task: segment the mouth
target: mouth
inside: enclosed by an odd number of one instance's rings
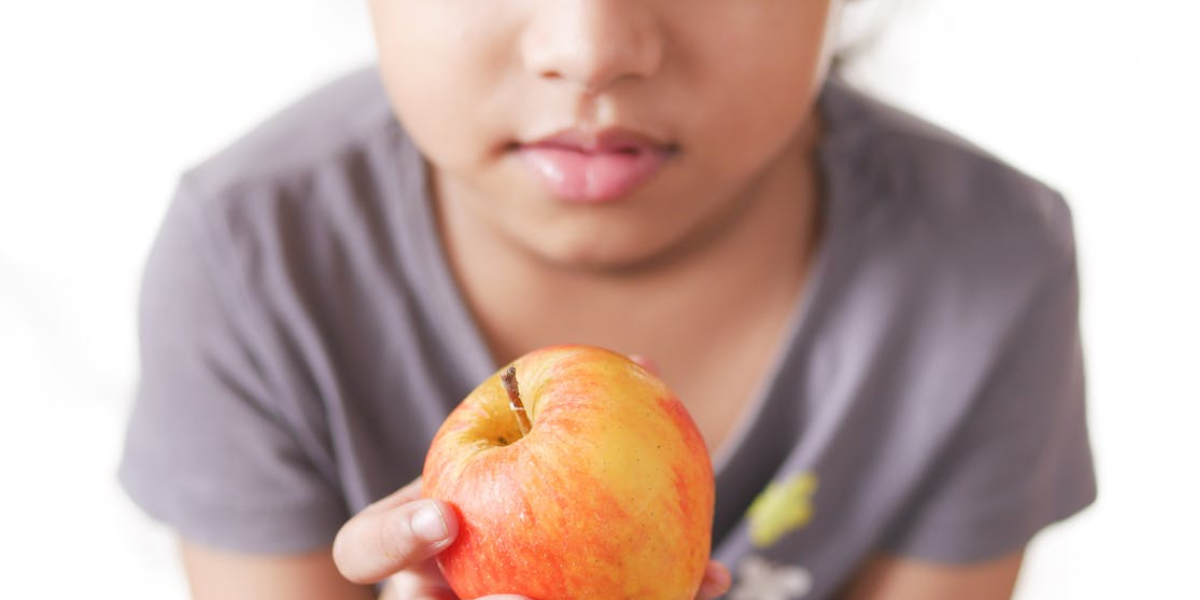
[[[586,203],[602,203],[613,202],[625,197],[654,178],[679,151],[679,145],[663,141],[656,137],[629,129],[609,128],[595,131],[578,128],[572,128],[527,142],[514,143],[510,149],[520,157],[535,180],[553,196],[569,202]]]

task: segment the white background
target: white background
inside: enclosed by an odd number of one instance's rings
[[[0,478],[0,596],[183,598],[185,594],[168,533],[149,523],[121,496],[113,477],[136,370],[134,316],[138,272],[178,173],[306,90],[372,57],[363,3],[331,0],[215,0],[195,2],[65,0],[0,4]],[[892,15],[885,0],[858,0],[886,25],[881,38],[850,72],[863,85],[962,134],[1064,191],[1074,208],[1081,259],[1093,437],[1101,485],[1101,500],[1084,514],[1043,533],[1031,550],[1018,595],[1021,600],[1076,598],[1200,598],[1200,518],[1200,327],[1198,123],[1196,4],[1179,0],[908,0]]]

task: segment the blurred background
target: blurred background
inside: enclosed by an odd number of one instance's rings
[[[364,3],[333,0],[217,0],[190,2],[64,0],[53,2],[0,4],[0,469],[7,492],[0,493],[0,532],[4,543],[0,598],[53,590],[59,597],[185,598],[171,537],[126,502],[113,475],[136,374],[135,299],[142,262],[179,173],[314,86],[373,59]],[[1200,537],[1200,274],[1200,186],[1197,182],[1200,96],[1196,78],[1198,4],[1158,0],[1133,3],[1101,0],[860,0],[850,7],[844,35],[858,48],[846,74],[861,86],[951,129],[1063,191],[1074,209],[1081,260],[1092,432],[1101,486],[1100,500],[1087,512],[1042,534],[1030,550],[1017,598],[1200,598],[1196,545]]]

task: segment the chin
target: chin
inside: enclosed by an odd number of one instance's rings
[[[652,258],[625,249],[617,250],[590,248],[573,248],[569,249],[552,249],[538,254],[544,262],[560,269],[597,274],[620,274],[642,270],[649,264],[653,262]]]
[[[657,245],[651,242],[651,238],[625,227],[618,231],[598,232],[558,237],[554,239],[542,239],[540,244],[529,249],[542,261],[560,269],[600,274],[620,274],[641,271],[661,261],[661,256],[666,253],[665,244]]]

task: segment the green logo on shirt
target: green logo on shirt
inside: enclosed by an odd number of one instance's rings
[[[815,509],[811,499],[818,487],[818,478],[813,472],[806,472],[794,476],[786,480],[771,483],[753,502],[747,512],[750,538],[755,546],[762,548],[772,545],[786,534],[804,527],[811,519]]]

